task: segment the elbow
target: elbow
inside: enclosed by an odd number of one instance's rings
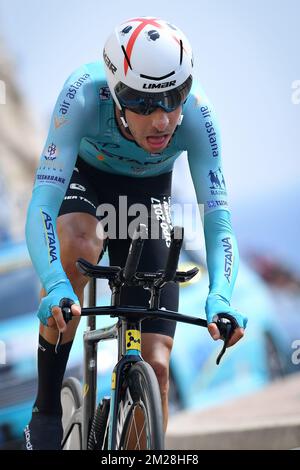
[[[224,233],[233,234],[230,211],[221,209],[222,210],[216,210],[205,215],[204,218],[204,230],[213,231],[216,233]]]

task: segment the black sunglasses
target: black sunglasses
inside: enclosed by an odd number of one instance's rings
[[[168,113],[172,112],[180,106],[186,101],[192,85],[192,76],[190,76],[183,84],[176,88],[166,91],[154,92],[152,93],[139,91],[131,88],[121,82],[118,83],[115,88],[115,94],[121,105],[123,107],[131,111],[141,115],[148,115],[155,111],[157,108],[161,108]]]

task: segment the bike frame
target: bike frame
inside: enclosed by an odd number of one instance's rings
[[[110,327],[94,330],[87,330],[84,334],[84,378],[82,416],[82,447],[85,451],[88,447],[88,440],[93,418],[96,410],[97,386],[97,350],[98,342],[113,339],[118,339],[118,362],[114,368],[112,373],[109,424],[108,449],[113,450],[116,446],[116,435],[118,404],[118,393],[123,377],[124,370],[135,362],[142,360],[141,353],[141,321],[136,318],[136,321],[123,318],[118,323]]]
[[[141,356],[141,321],[147,317],[168,319],[201,326],[207,326],[206,320],[190,317],[176,312],[157,309],[157,298],[153,297],[149,308],[120,306],[120,289],[114,288],[112,294],[112,305],[107,307],[93,307],[83,308],[81,315],[88,317],[87,328],[83,337],[84,342],[83,387],[83,402],[82,407],[75,411],[71,418],[62,443],[63,448],[75,425],[82,426],[81,435],[82,450],[87,450],[89,434],[96,409],[97,387],[97,350],[99,341],[118,339],[118,361],[112,372],[111,393],[109,424],[108,449],[113,451],[116,446],[116,436],[118,404],[119,400],[118,391],[123,378],[124,370],[133,363],[143,360]],[[103,315],[119,318],[118,322],[110,327],[96,329],[96,316]],[[96,279],[92,278],[89,284],[89,305],[96,305]]]
[[[118,339],[118,361],[112,372],[111,393],[109,420],[108,449],[113,451],[117,445],[118,405],[120,401],[121,385],[124,378],[124,373],[132,364],[143,360],[141,354],[141,321],[148,317],[159,319],[164,319],[206,327],[207,321],[160,308],[160,291],[165,284],[172,281],[183,282],[194,277],[198,270],[195,268],[187,272],[177,272],[177,268],[182,239],[172,233],[172,239],[165,271],[153,273],[140,273],[136,272],[143,244],[142,237],[133,237],[125,267],[122,271],[119,267],[102,267],[91,265],[87,260],[79,259],[77,263],[80,272],[92,278],[89,284],[89,303],[90,307],[82,309],[81,316],[88,316],[87,329],[84,334],[84,373],[83,402],[82,407],[75,411],[69,422],[62,444],[63,448],[74,426],[79,424],[81,445],[83,450],[88,449],[89,436],[96,409],[97,387],[97,352],[98,342],[113,339]],[[134,282],[151,292],[149,308],[120,306],[121,290],[125,282]],[[112,290],[111,303],[110,307],[96,307],[96,278],[108,279]],[[224,318],[218,318],[216,323],[224,340],[224,345],[217,359],[218,364],[226,349],[232,329],[231,321],[223,314]],[[107,328],[96,329],[96,315],[108,315],[119,319],[115,325]],[[179,227],[175,228],[177,232],[182,230]]]

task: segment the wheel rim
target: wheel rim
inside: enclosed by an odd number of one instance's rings
[[[70,388],[63,388],[61,392],[61,402],[63,411],[62,418],[62,424],[64,433],[70,421],[70,419],[73,415],[77,408],[75,401],[74,396]],[[80,431],[78,425],[74,425],[74,426],[63,448],[65,450],[80,449]]]
[[[121,450],[144,450],[150,448],[151,437],[150,426],[145,404],[141,399],[139,402],[133,402],[129,389],[127,389],[125,399],[120,403],[118,415],[118,427],[119,431],[118,436],[118,448]]]
[[[70,418],[75,411],[77,407],[76,406],[73,394],[69,388],[63,388],[61,394],[61,402],[63,411],[62,420],[63,429],[65,430]]]

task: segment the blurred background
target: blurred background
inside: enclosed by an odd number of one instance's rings
[[[101,59],[104,41],[114,26],[126,18],[138,16],[157,16],[169,20],[186,32],[194,49],[195,74],[213,103],[220,123],[223,146],[223,164],[227,182],[233,223],[241,252],[241,267],[233,302],[250,317],[247,338],[229,353],[218,369],[214,362],[220,345],[212,344],[205,332],[178,327],[171,367],[171,413],[188,409],[210,407],[242,395],[246,395],[290,374],[299,373],[300,350],[300,251],[298,247],[300,232],[300,199],[299,131],[300,111],[299,28],[300,6],[298,0],[215,0],[198,2],[173,0],[172,5],[156,0],[144,5],[136,0],[125,3],[119,0],[106,4],[98,0],[25,0],[0,0],[0,331],[0,447],[16,447],[22,429],[29,418],[36,387],[36,354],[38,322],[34,313],[37,307],[39,285],[30,263],[24,240],[24,225],[36,166],[48,129],[52,109],[63,83],[73,70],[82,64]],[[184,251],[181,260],[182,267],[198,265],[201,270],[197,282],[181,289],[181,312],[198,316],[203,310],[208,284],[203,243],[198,250]],[[194,202],[194,194],[184,153],[175,164],[174,199]],[[102,395],[107,392],[114,351],[112,346],[100,346]],[[79,333],[72,352],[68,374],[80,376],[81,338]],[[105,304],[109,300],[107,286],[101,286],[100,302]],[[186,360],[192,366],[186,371]]]

